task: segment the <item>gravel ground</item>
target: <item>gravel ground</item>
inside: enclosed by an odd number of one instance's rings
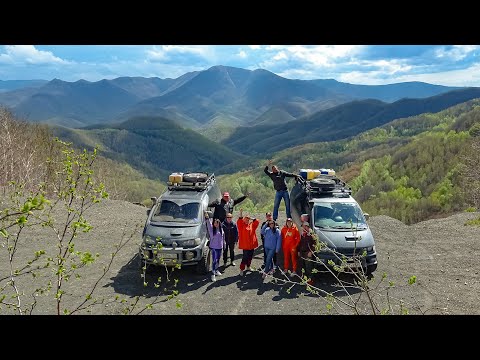
[[[101,275],[103,268],[107,263],[116,243],[133,235],[115,258],[110,269],[98,285],[94,297],[104,300],[104,304],[90,308],[92,314],[119,314],[139,296],[132,313],[137,313],[150,303],[155,302],[152,309],[146,310],[141,314],[322,314],[327,313],[327,299],[322,292],[334,293],[336,297],[331,310],[332,314],[350,314],[355,313],[372,314],[372,302],[379,311],[389,309],[390,313],[399,314],[402,308],[413,314],[480,314],[478,270],[477,260],[480,254],[478,227],[463,225],[467,220],[478,217],[480,213],[460,213],[447,218],[430,220],[410,226],[386,216],[372,217],[369,221],[376,243],[379,265],[369,286],[372,301],[353,282],[351,276],[341,276],[341,280],[352,285],[345,288],[330,274],[316,274],[315,285],[320,291],[319,295],[313,295],[300,284],[286,284],[267,278],[263,283],[259,272],[247,272],[243,278],[239,276],[240,251],[236,249],[237,267],[228,266],[214,284],[208,275],[197,275],[192,266],[173,271],[172,277],[178,280],[177,288],[165,280],[165,271],[160,268],[150,268],[146,278],[148,285],[144,286],[137,260],[138,247],[146,215],[146,208],[126,202],[107,200],[88,210],[86,217],[94,227],[90,233],[80,235],[76,241],[76,249],[101,254],[96,262],[79,270],[80,278],[71,280],[65,284],[64,306],[70,310],[78,306]],[[28,261],[36,250],[44,249],[50,255],[56,251],[54,236],[48,229],[36,229],[25,236],[18,247],[16,267]],[[30,295],[40,282],[45,283],[52,277],[52,270],[43,270],[35,280],[28,275],[17,280],[17,286],[27,295],[22,300],[24,304],[32,301]],[[56,314],[56,305],[52,292],[46,296],[38,296],[34,314]],[[0,249],[0,279],[8,273],[8,263],[5,250]],[[252,266],[259,267],[263,261],[263,254],[260,248],[256,250]],[[175,299],[167,301],[165,297],[174,288],[180,292]],[[407,280],[413,275],[417,277],[415,285],[408,285]],[[0,314],[12,313],[7,306],[1,306]],[[158,289],[153,285],[158,277],[162,277],[161,285]],[[283,225],[286,217],[280,215],[279,222]],[[282,274],[278,271],[275,276],[282,279]],[[255,214],[263,221],[264,214]],[[239,216],[236,209],[234,217]],[[387,277],[382,281],[384,272]]]

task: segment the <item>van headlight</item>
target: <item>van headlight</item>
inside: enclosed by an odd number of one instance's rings
[[[186,240],[182,242],[182,245],[185,246],[194,246],[195,242],[194,239],[190,239],[192,240]]]
[[[185,246],[196,246],[201,244],[201,238],[194,238],[196,239],[187,240],[183,241],[182,245]]]
[[[375,252],[375,246],[369,246],[371,247],[367,247],[366,250],[368,252]]]
[[[146,235],[144,241],[146,244],[151,245],[155,245],[157,242],[156,237],[148,235]]]

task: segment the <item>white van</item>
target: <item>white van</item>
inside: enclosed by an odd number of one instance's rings
[[[317,178],[310,180],[299,179],[290,192],[290,196],[292,217],[297,226],[301,226],[301,214],[308,213],[310,226],[315,232],[319,240],[326,245],[325,249],[316,253],[317,258],[327,266],[331,259],[336,265],[340,265],[345,257],[347,266],[355,267],[360,264],[352,259],[361,259],[361,264],[367,275],[371,275],[377,268],[377,257],[374,239],[368,224],[368,214],[364,214],[358,203],[351,195],[351,191],[342,180],[333,175],[322,175]]]

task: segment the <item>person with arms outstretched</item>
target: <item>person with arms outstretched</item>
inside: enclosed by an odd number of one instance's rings
[[[272,165],[272,161],[270,159],[268,163],[264,169],[265,174],[269,176],[272,180],[276,191],[274,203],[273,220],[276,221],[278,217],[278,211],[282,197],[284,201],[286,208],[286,214],[287,218],[291,218],[290,205],[290,199],[288,190],[285,178],[287,177],[300,178],[300,175],[287,172],[279,169],[276,165]],[[271,173],[267,168],[271,165],[272,169]]]
[[[248,193],[236,199],[231,199],[229,192],[224,192],[221,199],[217,199],[208,204],[208,207],[214,207],[214,211],[213,218],[221,219],[220,220],[222,224],[226,218],[227,213],[233,213],[234,206],[240,203],[246,199],[250,195]]]

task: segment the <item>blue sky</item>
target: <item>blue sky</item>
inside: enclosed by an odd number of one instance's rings
[[[244,68],[252,70],[262,68],[291,79],[335,79],[343,82],[372,85],[411,81],[421,81],[435,84],[455,86],[480,86],[480,45],[474,45],[311,45],[118,45],[112,46],[108,45],[0,45],[0,80],[51,79],[58,78],[66,81],[111,79],[121,76],[130,76],[175,78],[187,72],[203,70],[215,65],[224,65]]]

